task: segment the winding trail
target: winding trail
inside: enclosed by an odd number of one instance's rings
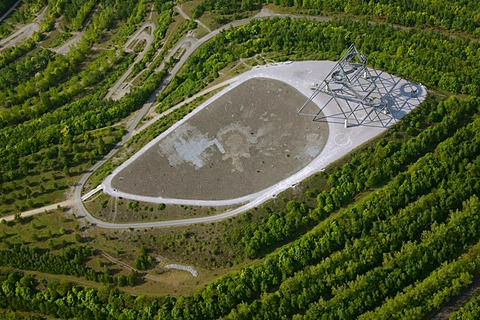
[[[65,55],[69,53],[71,48],[75,45],[79,43],[84,35],[87,28],[92,22],[92,18],[91,16],[79,32],[72,32],[70,33],[74,36],[56,48],[54,48],[50,49],[58,54],[60,54]],[[94,11],[94,13],[98,11],[97,7]]]
[[[144,277],[149,280],[152,280],[156,282],[160,282],[163,280],[160,278],[152,275],[143,271],[141,271],[131,266],[130,265],[115,258],[109,254],[101,250],[100,255],[102,256],[106,259],[113,263],[126,269],[132,271],[136,272],[139,274],[144,274]]]
[[[68,40],[59,47],[57,48],[50,49],[58,54],[60,54],[65,55],[69,53],[71,47],[79,43],[83,36],[85,32],[85,30],[87,26],[86,26],[79,32],[72,32],[73,36],[73,37]]]
[[[24,218],[32,216],[51,211],[58,209],[59,207],[63,208],[67,207],[71,207],[74,203],[73,199],[67,199],[67,200],[57,203],[34,209],[20,213],[20,218]],[[11,215],[0,218],[0,222],[1,221],[3,220],[8,222],[14,220],[16,215]]]
[[[188,20],[192,20],[192,18],[187,15],[180,6],[176,5],[175,7],[176,9],[182,17]],[[208,32],[212,32],[213,31],[199,20],[195,19],[192,21],[194,21],[199,25],[206,29]]]

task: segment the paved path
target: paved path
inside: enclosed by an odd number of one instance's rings
[[[46,206],[28,211],[22,212],[20,215],[20,217],[24,218],[28,217],[42,213],[51,211],[56,210],[59,206],[63,208],[73,206],[74,202],[73,199],[69,199],[64,201]],[[15,219],[15,215],[12,215],[0,218],[0,222],[2,220],[8,221],[12,221]]]
[[[103,190],[103,185],[100,184],[100,185],[90,191],[81,197],[82,201],[84,201],[88,199],[95,194],[100,191]]]
[[[21,2],[23,0],[18,0],[7,12],[0,17],[0,22],[4,20]]]
[[[71,47],[79,43],[83,36],[85,32],[85,29],[81,30],[83,31],[77,32],[72,32],[73,37],[68,40],[57,48],[50,49],[58,54],[60,54],[65,55],[69,53]]]
[[[192,20],[196,22],[196,23],[204,28],[209,32],[211,32],[213,31],[199,20],[195,19],[193,19],[186,14],[180,6],[176,5],[175,8],[179,13],[182,17],[188,20]]]
[[[70,33],[74,36],[68,40],[57,48],[50,49],[58,54],[67,55],[72,47],[80,42],[87,28],[90,24],[92,21],[92,17],[90,17],[81,30],[77,32],[72,32]],[[98,11],[98,8],[94,10],[94,13]]]

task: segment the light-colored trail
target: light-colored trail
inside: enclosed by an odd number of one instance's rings
[[[193,19],[186,14],[180,6],[176,5],[175,8],[179,13],[182,17],[188,20],[193,20],[199,25],[206,29],[208,32],[212,32],[213,31],[199,20],[195,19]]]
[[[103,251],[101,251],[101,255],[105,258],[111,262],[124,268],[138,273],[140,274],[144,273],[142,271],[138,270],[130,265],[115,258],[109,254]],[[161,278],[145,273],[144,276],[146,279],[151,280],[158,282],[161,282]]]
[[[155,24],[151,22],[145,22],[128,40],[123,47],[126,52],[132,51],[128,48],[134,41],[145,40],[146,44],[144,48],[129,67],[127,70],[120,78],[109,90],[105,98],[106,99],[113,98],[111,99],[117,100],[121,98],[128,92],[129,88],[129,83],[125,82],[132,72],[135,65],[142,60],[145,55],[153,42],[155,29]],[[150,29],[150,33],[146,32],[147,29]]]
[[[20,218],[24,218],[40,214],[41,213],[57,210],[59,207],[64,208],[73,206],[74,202],[73,199],[69,199],[64,201],[46,206],[40,208],[34,209],[20,213]],[[16,215],[11,215],[4,217],[0,218],[0,221],[4,220],[8,222],[14,220]]]
[[[5,39],[0,40],[0,51],[1,51],[7,48],[13,47],[23,42],[29,38],[33,36],[34,33],[40,30],[40,25],[42,21],[45,17],[47,9],[45,6],[38,15],[33,21],[32,23],[25,25],[13,33]]]
[[[164,227],[214,222],[232,217],[256,207],[275,196],[280,192],[291,186],[291,181],[285,181],[269,188],[269,192],[262,195],[256,195],[255,199],[249,199],[248,203],[242,205],[236,209],[213,216],[166,221],[130,223],[118,224],[120,223],[111,223],[99,220],[90,214],[83,205],[82,196],[83,186],[94,171],[95,171],[114,155],[133,135],[143,130],[160,118],[194,99],[199,96],[211,91],[227,85],[235,81],[235,78],[228,80],[208,89],[203,91],[180,104],[150,120],[146,123],[136,130],[135,129],[142,119],[154,105],[153,104],[160,92],[164,89],[185,63],[190,56],[197,50],[199,46],[217,35],[222,31],[232,27],[236,27],[247,24],[253,19],[269,18],[275,16],[287,16],[285,15],[275,14],[268,10],[264,9],[254,17],[231,22],[209,33],[200,39],[196,39],[191,37],[184,37],[171,51],[167,59],[179,48],[183,46],[185,50],[184,54],[171,70],[165,79],[142,107],[127,124],[127,131],[118,144],[103,159],[99,161],[86,173],[81,178],[75,187],[73,200],[68,200],[59,204],[73,204],[78,217],[82,218],[99,227],[113,229],[141,228]],[[35,210],[36,214],[56,208],[58,204],[53,205],[41,208]],[[318,170],[318,168],[307,168],[304,169],[305,178]],[[311,19],[322,21],[327,21],[332,18],[326,17],[311,17]],[[177,8],[180,14],[185,14],[181,8]],[[301,17],[289,16],[293,18],[309,18],[303,16]]]

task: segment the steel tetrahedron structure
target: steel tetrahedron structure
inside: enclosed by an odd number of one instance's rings
[[[379,123],[383,126],[387,126],[393,117],[391,108],[392,104],[388,94],[387,86],[377,72],[374,70],[367,68],[367,58],[352,44],[322,82],[311,87],[314,91],[310,98],[302,105],[298,112],[301,115],[312,116],[314,121],[318,121],[329,118],[333,118],[344,121],[346,127],[375,122]],[[329,97],[326,103],[317,107],[314,113],[311,112],[311,104],[316,96],[321,93],[327,94]],[[332,103],[338,108],[339,112],[335,114],[325,115],[322,111]]]

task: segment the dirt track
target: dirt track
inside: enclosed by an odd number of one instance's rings
[[[308,164],[321,152],[328,138],[328,125],[324,123],[315,123],[308,118],[297,115],[298,106],[304,102],[306,97],[286,83],[274,79],[257,78],[246,81],[216,100],[150,149],[116,176],[112,182],[114,188],[125,192],[149,196],[210,200],[236,198],[260,191],[290,176]]]
[[[3,51],[4,49],[16,46],[28,39],[32,37],[34,33],[40,30],[40,25],[42,21],[45,17],[47,9],[46,6],[37,16],[32,23],[23,26],[9,36],[4,39],[0,39],[0,51]]]

